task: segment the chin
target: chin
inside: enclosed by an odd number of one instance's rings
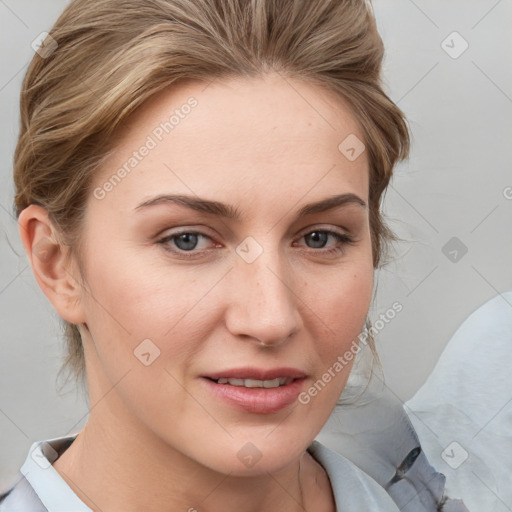
[[[216,471],[234,476],[253,476],[279,472],[295,462],[307,448],[316,434],[311,436],[303,435],[299,436],[288,431],[272,432],[272,428],[267,428],[264,434],[257,436],[249,428],[246,436],[240,435],[222,445],[216,445],[217,449],[204,464]]]

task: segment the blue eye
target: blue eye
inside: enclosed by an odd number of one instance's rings
[[[184,231],[166,236],[156,242],[163,246],[165,250],[174,253],[179,257],[190,258],[196,258],[200,257],[204,251],[196,250],[201,238],[211,240],[209,236],[197,231]],[[313,247],[309,246],[312,249],[320,249],[313,252],[328,255],[344,252],[346,244],[354,244],[354,239],[347,234],[341,233],[331,230],[319,230],[312,230],[299,238],[308,240],[313,243]],[[338,243],[331,248],[323,249],[327,242],[330,236],[336,239]]]
[[[200,235],[197,233],[182,233],[182,234],[174,236],[175,242],[180,250],[189,251],[195,248],[197,244]]]
[[[199,232],[191,231],[185,231],[187,232],[176,233],[165,237],[158,241],[158,243],[162,244],[166,250],[177,253],[189,253],[196,249],[198,242],[201,237],[209,239],[211,238]],[[177,250],[170,246],[169,242],[174,242],[175,247],[179,249]],[[183,254],[186,257],[190,257],[193,255]]]
[[[320,243],[321,247],[313,247],[322,249],[324,246],[329,236],[334,237],[339,243],[333,247],[322,251],[318,251],[318,252],[330,254],[340,253],[344,252],[346,244],[354,244],[354,239],[347,234],[343,234],[336,231],[330,230],[315,230],[307,233],[300,238],[303,238],[312,240],[314,244]]]

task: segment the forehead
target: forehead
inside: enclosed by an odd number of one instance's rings
[[[134,206],[149,195],[169,191],[207,196],[223,194],[227,200],[231,191],[245,195],[246,199],[264,197],[281,201],[296,199],[314,189],[319,193],[352,192],[367,197],[368,181],[368,164],[366,151],[355,159],[349,159],[341,150],[345,140],[363,141],[362,129],[345,100],[324,88],[301,81],[273,74],[252,78],[216,79],[209,83],[189,81],[169,88],[155,95],[126,120],[114,139],[114,152],[95,178],[95,186],[102,186],[117,170],[124,168],[122,180],[109,188],[109,199],[116,197],[116,203]]]

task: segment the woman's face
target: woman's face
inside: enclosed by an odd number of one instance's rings
[[[208,85],[192,81],[159,93],[122,124],[112,157],[96,176],[85,216],[83,261],[87,285],[79,306],[89,331],[83,330],[92,405],[108,392],[117,397],[116,416],[123,418],[123,426],[216,471],[244,475],[276,471],[287,466],[302,453],[324,425],[344,387],[351,367],[350,358],[344,357],[363,328],[372,296],[373,274],[368,204],[368,157],[358,141],[364,138],[356,120],[342,101],[318,87],[268,74],[265,78],[215,80]],[[310,206],[338,196],[346,199],[322,206]]]

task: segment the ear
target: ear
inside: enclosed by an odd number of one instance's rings
[[[85,323],[85,316],[81,306],[82,289],[76,267],[71,259],[66,262],[66,257],[69,251],[69,247],[61,243],[57,235],[57,231],[50,220],[47,212],[43,207],[36,205],[30,205],[20,213],[18,221],[20,236],[32,268],[35,278],[43,292],[50,301],[59,315],[64,319],[74,324]]]

